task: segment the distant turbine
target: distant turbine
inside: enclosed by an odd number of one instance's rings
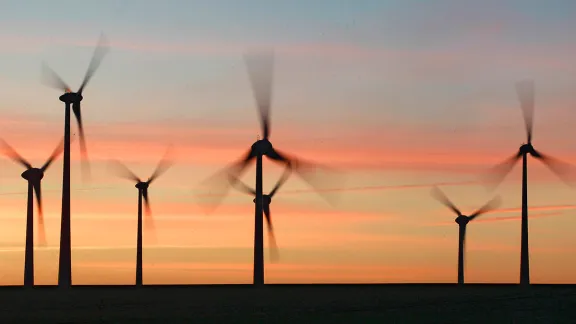
[[[280,188],[288,179],[290,175],[291,170],[290,166],[287,166],[284,172],[278,181],[269,194],[262,194],[262,200],[261,205],[266,219],[267,225],[269,242],[269,246],[271,254],[271,260],[276,261],[278,257],[277,246],[274,233],[273,228],[270,209],[270,205],[274,196]],[[230,181],[233,186],[237,189],[241,191],[249,194],[256,197],[256,190],[248,186],[238,179],[233,177],[233,175],[230,175]],[[256,203],[256,198],[254,198],[252,202]]]
[[[24,271],[24,286],[29,287],[34,286],[34,234],[33,221],[34,217],[33,206],[33,193],[35,193],[37,201],[38,214],[39,242],[41,246],[46,246],[45,230],[43,216],[41,186],[41,181],[45,172],[51,164],[63,150],[63,142],[61,142],[41,168],[35,168],[26,160],[22,157],[9,145],[3,139],[1,141],[4,147],[5,154],[10,158],[27,169],[21,175],[28,183],[27,211],[26,228],[25,260]]]
[[[263,195],[262,191],[263,175],[263,157],[265,156],[277,163],[288,165],[304,180],[314,188],[314,182],[318,183],[318,174],[324,169],[317,165],[290,156],[274,148],[269,140],[270,132],[270,110],[272,95],[273,55],[272,51],[264,51],[245,55],[245,60],[255,100],[259,110],[263,138],[256,141],[240,160],[217,174],[204,181],[205,184],[218,182],[223,185],[216,190],[221,190],[222,194],[217,196],[221,199],[229,188],[231,179],[239,178],[251,161],[256,160],[256,191],[254,253],[254,268],[253,281],[255,285],[264,285],[263,227]],[[214,204],[214,208],[221,201],[217,200]]]
[[[71,92],[70,87],[46,64],[43,65],[43,73],[46,85],[59,89],[65,93],[58,98],[65,103],[64,153],[62,195],[62,207],[59,262],[58,281],[58,286],[65,288],[72,286],[71,259],[71,237],[70,214],[70,106],[77,118],[80,143],[82,167],[84,179],[88,179],[90,174],[81,113],[81,102],[83,98],[82,94],[85,87],[88,83],[99,66],[108,49],[107,42],[102,34],[96,48],[83,81],[79,89],[76,93]]]
[[[458,284],[464,284],[464,263],[465,241],[466,227],[468,223],[483,214],[497,207],[500,203],[500,198],[497,197],[487,203],[469,216],[463,215],[459,209],[453,204],[439,188],[433,186],[432,193],[433,197],[456,213],[458,217],[454,220],[459,226],[459,237],[458,260]]]
[[[521,246],[520,285],[530,285],[529,257],[528,238],[528,201],[527,194],[528,190],[527,175],[527,156],[530,155],[544,163],[548,168],[564,181],[563,176],[569,172],[572,172],[572,167],[568,164],[535,150],[532,144],[533,130],[534,94],[534,82],[530,80],[525,80],[516,83],[516,90],[524,117],[527,136],[527,143],[521,145],[519,151],[509,158],[494,167],[488,176],[487,181],[490,189],[495,189],[512,169],[520,158],[522,158],[522,206],[521,229]]]
[[[170,167],[171,163],[166,157],[166,154],[159,163],[156,169],[147,181],[143,181],[138,177],[123,164],[117,160],[111,161],[116,168],[118,176],[136,182],[135,186],[138,190],[138,214],[137,237],[136,275],[136,286],[142,286],[143,282],[143,269],[142,260],[143,242],[142,238],[143,234],[142,227],[142,200],[144,200],[146,215],[147,232],[155,237],[155,228],[149,203],[148,189],[150,184],[162,174]]]

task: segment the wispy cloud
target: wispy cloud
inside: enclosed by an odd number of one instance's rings
[[[521,220],[521,216],[505,216],[507,217],[487,218],[481,218],[475,221],[478,222],[487,222],[508,221],[516,221]],[[562,212],[547,212],[543,213],[537,213],[529,214],[529,219],[536,218],[540,218],[544,217],[555,216],[565,214]]]
[[[283,195],[288,194],[297,194],[317,192],[325,193],[336,192],[352,192],[375,191],[398,190],[420,189],[427,188],[431,188],[435,186],[464,186],[478,183],[475,181],[459,181],[457,182],[442,182],[423,184],[390,185],[363,186],[355,187],[330,188],[324,189],[309,189],[287,190],[282,190]],[[199,193],[198,192],[197,197],[220,197],[224,196],[223,194]],[[245,196],[244,194],[234,193],[228,193],[227,196]]]
[[[561,210],[571,210],[576,209],[576,205],[573,205],[568,204],[564,205],[558,205],[536,206],[529,206],[528,209],[530,211],[538,211]],[[514,213],[521,212],[523,208],[519,207],[515,207],[513,208],[502,208],[493,210],[487,213],[493,214],[500,213]]]
[[[453,133],[441,128],[409,128],[387,127],[377,132],[378,144],[367,144],[375,141],[365,141],[363,137],[373,137],[372,133],[376,131],[368,127],[361,131],[356,130],[351,137],[346,131],[335,141],[307,141],[288,136],[284,140],[282,134],[303,133],[299,131],[291,131],[281,129],[277,130],[278,144],[288,152],[297,152],[299,156],[349,170],[377,169],[386,170],[439,171],[447,173],[463,173],[476,176],[509,155],[503,148],[489,146],[489,142],[500,143],[496,135],[479,143],[477,133],[463,133],[455,137]],[[153,124],[115,123],[91,123],[87,129],[89,142],[88,147],[93,164],[104,163],[112,157],[121,159],[127,163],[135,162],[155,164],[169,142],[174,145],[177,161],[181,163],[189,163],[199,166],[225,166],[246,151],[253,140],[251,131],[246,128],[213,127],[199,126],[203,123],[191,121],[193,127],[181,122],[166,121]],[[29,120],[25,123],[16,122],[11,127],[9,117],[2,122],[7,124],[5,131],[12,135],[5,139],[24,156],[33,161],[44,161],[60,138],[59,130],[54,129],[49,135],[36,125],[41,120]],[[540,165],[534,164],[532,181],[550,172]],[[562,155],[562,159],[568,161],[576,158],[570,155]],[[475,150],[470,149],[471,142],[477,143]],[[72,159],[76,162],[80,155],[72,154]],[[510,146],[510,154],[515,149]]]
[[[556,206],[543,206],[529,207],[528,210],[531,211],[536,211],[536,213],[529,213],[528,216],[530,219],[535,218],[540,218],[553,216],[564,215],[564,211],[568,210],[572,210],[576,209],[576,205],[558,205]],[[475,220],[474,219],[474,223],[493,222],[506,221],[514,221],[521,220],[521,216],[519,215],[517,216],[491,217],[484,216]],[[486,214],[516,213],[520,213],[522,209],[520,208],[505,208],[501,209],[497,209],[489,212]],[[444,226],[448,225],[453,226],[456,224],[452,221],[445,221],[429,224],[431,226]],[[545,211],[539,213],[538,211]]]

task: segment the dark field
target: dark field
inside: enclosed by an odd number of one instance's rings
[[[576,285],[534,285],[528,288],[523,288],[516,285],[468,285],[464,288],[453,285],[400,285],[270,285],[260,288],[242,285],[190,286],[148,286],[141,288],[122,286],[74,287],[66,292],[52,286],[27,289],[20,287],[7,287],[0,289],[0,323],[225,323],[318,323],[520,323],[576,323]]]

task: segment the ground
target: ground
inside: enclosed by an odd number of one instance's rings
[[[576,285],[535,285],[525,288],[514,285],[469,285],[462,287],[454,285],[269,285],[259,288],[242,285],[212,285],[208,286],[147,286],[140,288],[125,286],[99,286],[85,287],[75,286],[68,290],[63,290],[56,287],[41,287],[30,289],[19,287],[7,287],[0,289],[0,323],[250,323],[486,323],[573,323],[576,316]]]

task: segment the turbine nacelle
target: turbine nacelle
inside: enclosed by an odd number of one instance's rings
[[[257,141],[250,147],[252,148],[252,152],[256,154],[257,155],[262,155],[260,156],[266,155],[270,152],[272,151],[272,146],[271,142],[267,139],[262,139]]]
[[[537,154],[532,144],[530,143],[526,143],[528,144],[523,144],[520,148],[520,153],[524,155],[524,154],[537,155]]]
[[[271,203],[272,197],[270,195],[264,194],[262,196],[262,201],[263,205],[269,205]],[[253,202],[256,203],[256,198],[255,199],[254,197]]]
[[[23,172],[21,175],[23,179],[33,182],[38,182],[43,179],[44,173],[44,171],[38,168],[30,168]]]
[[[137,188],[141,190],[145,190],[148,189],[149,185],[149,182],[139,182],[134,186]]]
[[[78,103],[82,101],[83,97],[81,94],[72,92],[69,92],[69,89],[67,92],[59,97],[60,101],[61,101],[67,104],[71,104]]]
[[[455,221],[458,225],[463,226],[467,225],[470,221],[470,218],[467,216],[463,215],[459,215],[455,220]]]

